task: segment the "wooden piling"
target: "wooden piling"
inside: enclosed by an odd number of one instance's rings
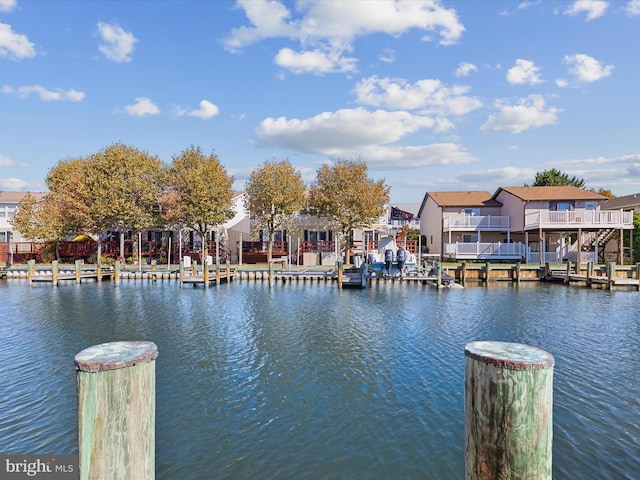
[[[126,341],[101,344],[83,350],[74,357],[77,371],[79,451],[79,472],[81,480],[153,480],[155,475],[155,359],[158,354],[156,345],[151,342]]]
[[[465,348],[465,459],[467,480],[496,480],[500,479],[523,480],[527,479],[548,480],[552,479],[552,414],[553,372],[554,358],[550,353],[538,348],[522,344],[499,342],[481,341],[468,343]]]
[[[564,283],[568,285],[570,282],[571,264],[572,264],[571,260],[567,260],[566,269],[566,276],[564,282]]]
[[[441,288],[442,286],[442,266],[441,262],[437,262],[435,267],[436,271],[436,280],[437,288]]]
[[[467,265],[465,261],[463,261],[461,265],[461,267],[460,280],[463,285],[465,284],[466,276],[466,269]]]
[[[75,263],[75,281],[78,283],[80,283],[81,279],[81,260],[76,260]]]
[[[57,287],[58,283],[59,263],[57,260],[53,260],[52,263],[52,285]]]
[[[216,262],[216,268],[215,272],[216,284],[219,285],[220,283],[221,274],[220,271],[220,266],[219,262]]]
[[[27,276],[28,280],[31,280],[35,273],[35,260],[32,259],[27,261]]]
[[[121,276],[121,265],[120,261],[116,261],[115,264],[115,272],[114,276],[115,282],[120,282]]]
[[[343,262],[339,261],[338,262],[338,270],[337,274],[338,278],[338,287],[341,288],[342,288],[343,273],[343,267],[344,269]]]
[[[96,264],[96,268],[97,282],[102,282],[103,278],[102,273],[102,264],[100,259],[97,259]]]
[[[616,269],[616,262],[608,262],[607,265],[607,287],[608,289],[612,289],[614,285],[614,281]]]

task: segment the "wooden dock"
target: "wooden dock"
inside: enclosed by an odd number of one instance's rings
[[[603,286],[609,289],[613,289],[617,287],[633,288],[640,291],[640,283],[638,279],[633,278],[613,277],[598,275],[589,276],[581,274],[569,273],[557,271],[552,271],[547,278],[549,280],[560,281],[566,284],[577,283],[581,283],[588,287],[599,286]]]
[[[205,272],[199,272],[201,273],[187,275],[186,273],[182,275],[181,283],[184,285],[192,285],[195,287],[201,285],[207,287],[212,285],[226,283],[233,280],[235,278],[236,274],[235,270],[225,269],[227,270],[220,270],[212,272],[210,271],[205,274]]]
[[[96,271],[82,271],[80,274],[64,272],[59,273],[55,275],[49,272],[33,275],[29,278],[30,282],[35,283],[51,283],[57,286],[60,282],[67,281],[74,281],[78,283],[89,280],[101,281],[106,280],[112,280],[114,273],[112,270],[104,270],[99,273]]]

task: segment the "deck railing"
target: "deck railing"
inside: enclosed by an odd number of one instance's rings
[[[570,210],[560,211],[539,210],[530,212],[525,215],[525,229],[538,228],[548,228],[566,226],[574,228],[633,228],[633,212],[627,212],[620,210]]]
[[[452,214],[444,217],[443,222],[444,231],[461,230],[477,231],[504,230],[508,230],[510,227],[510,216],[499,216],[493,215],[479,216],[459,214]]]
[[[492,243],[474,242],[457,242],[455,243],[445,243],[444,248],[445,256],[458,259],[521,259],[526,257],[526,246],[521,243],[508,243],[496,242]]]

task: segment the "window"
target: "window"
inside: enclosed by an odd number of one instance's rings
[[[478,242],[478,235],[476,234],[464,234],[463,233],[462,238],[463,243],[473,243]]]
[[[479,208],[465,208],[463,211],[465,215],[470,216],[478,216],[480,215],[480,211]]]
[[[550,210],[553,211],[567,211],[572,210],[572,202],[564,201],[559,201],[555,202],[550,202]]]
[[[305,230],[305,241],[331,241],[331,232],[328,230]]]
[[[0,232],[0,243],[4,243],[7,242],[7,233],[5,232]]]
[[[598,202],[585,202],[585,209],[589,211],[592,211],[597,209]]]

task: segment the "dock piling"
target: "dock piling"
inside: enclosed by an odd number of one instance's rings
[[[480,341],[467,344],[465,348],[465,459],[467,480],[499,479],[503,478],[548,480],[552,478],[552,401],[554,357],[542,349],[526,345],[502,342]]]
[[[109,480],[129,479],[134,480],[153,480],[155,475],[155,359],[159,353],[154,342],[126,341],[101,344],[84,349],[74,357],[77,371],[79,454],[80,480],[94,479]]]

